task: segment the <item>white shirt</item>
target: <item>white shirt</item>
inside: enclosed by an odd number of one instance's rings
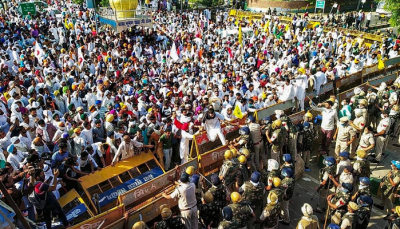
[[[380,133],[381,131],[385,131],[385,134],[387,134],[389,130],[390,125],[390,121],[389,117],[387,117],[383,119],[379,122],[379,124],[377,128],[377,132]]]
[[[127,159],[128,158],[134,156],[134,147],[140,148],[138,147],[143,147],[143,143],[141,143],[135,140],[131,140],[128,146],[125,141],[122,141],[122,142],[118,148],[117,152],[113,159],[113,163],[116,162],[117,162],[119,156],[122,154],[122,156],[121,160]]]
[[[321,112],[322,118],[321,128],[325,130],[334,130],[335,126],[335,124],[338,120],[338,118],[336,110],[332,109],[320,108],[314,105],[311,105],[312,109],[316,110]]]

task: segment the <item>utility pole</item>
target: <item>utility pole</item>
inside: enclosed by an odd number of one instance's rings
[[[14,211],[15,212],[17,217],[21,222],[25,229],[31,229],[30,225],[28,223],[25,218],[22,214],[20,210],[15,203],[13,199],[7,191],[7,190],[2,181],[0,181],[0,190],[5,197],[9,205]]]

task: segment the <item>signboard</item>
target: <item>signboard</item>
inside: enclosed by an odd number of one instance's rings
[[[175,169],[174,169],[150,181],[123,194],[119,196],[119,203],[123,203],[126,209],[128,210],[139,204],[140,204],[150,199],[155,197],[155,194],[159,194],[163,190],[168,187],[174,185],[174,181],[178,180],[179,173],[177,173]],[[197,158],[179,166],[180,171],[185,171],[187,167],[192,166],[197,170],[198,166]]]
[[[317,0],[316,3],[316,8],[322,8],[322,10],[325,6],[325,1],[319,1]]]
[[[86,4],[87,8],[91,8],[91,9],[95,8],[94,0],[86,0]]]
[[[104,228],[109,225],[117,221],[122,218],[123,218],[125,212],[124,207],[123,205],[120,205],[100,214],[93,217],[79,224],[72,226],[71,229],[97,229],[103,222],[104,220],[104,224],[101,227]]]
[[[31,15],[36,15],[36,8],[35,3],[31,2],[27,2],[25,3],[20,3],[19,6],[19,12],[24,16],[28,15],[28,13],[31,13]]]
[[[286,110],[288,109],[296,106],[296,102],[292,102],[291,100],[288,101],[276,104],[267,108],[257,110],[257,119],[260,120],[272,115],[273,114],[275,114],[275,110]]]
[[[394,57],[396,58],[389,59],[384,61],[385,68],[386,67],[387,67],[391,65],[399,64],[400,62],[400,57]]]
[[[214,150],[206,153],[200,156],[202,158],[200,159],[201,173],[205,176],[207,176],[219,170],[223,163],[224,157],[224,153],[225,151],[230,149],[229,147],[225,145]]]
[[[118,197],[120,195],[127,192],[127,191],[132,189],[145,183],[163,174],[163,170],[159,167],[156,167],[144,173],[113,188],[103,193],[99,194],[99,203],[100,207],[102,207],[116,200]],[[94,198],[92,198],[93,203],[94,202]]]

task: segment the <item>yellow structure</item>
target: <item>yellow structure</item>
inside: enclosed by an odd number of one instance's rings
[[[133,18],[135,17],[135,13],[138,5],[138,0],[109,0],[110,5],[112,9],[116,11],[117,13],[116,12],[117,19]]]

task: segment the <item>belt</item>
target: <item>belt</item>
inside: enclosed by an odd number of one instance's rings
[[[368,147],[364,147],[360,145],[361,148],[366,148]]]
[[[180,209],[180,211],[187,211],[192,209],[198,206],[196,204],[195,206],[188,208],[184,209]]]
[[[256,143],[253,143],[254,146],[259,144],[263,142],[263,140],[260,141]]]

